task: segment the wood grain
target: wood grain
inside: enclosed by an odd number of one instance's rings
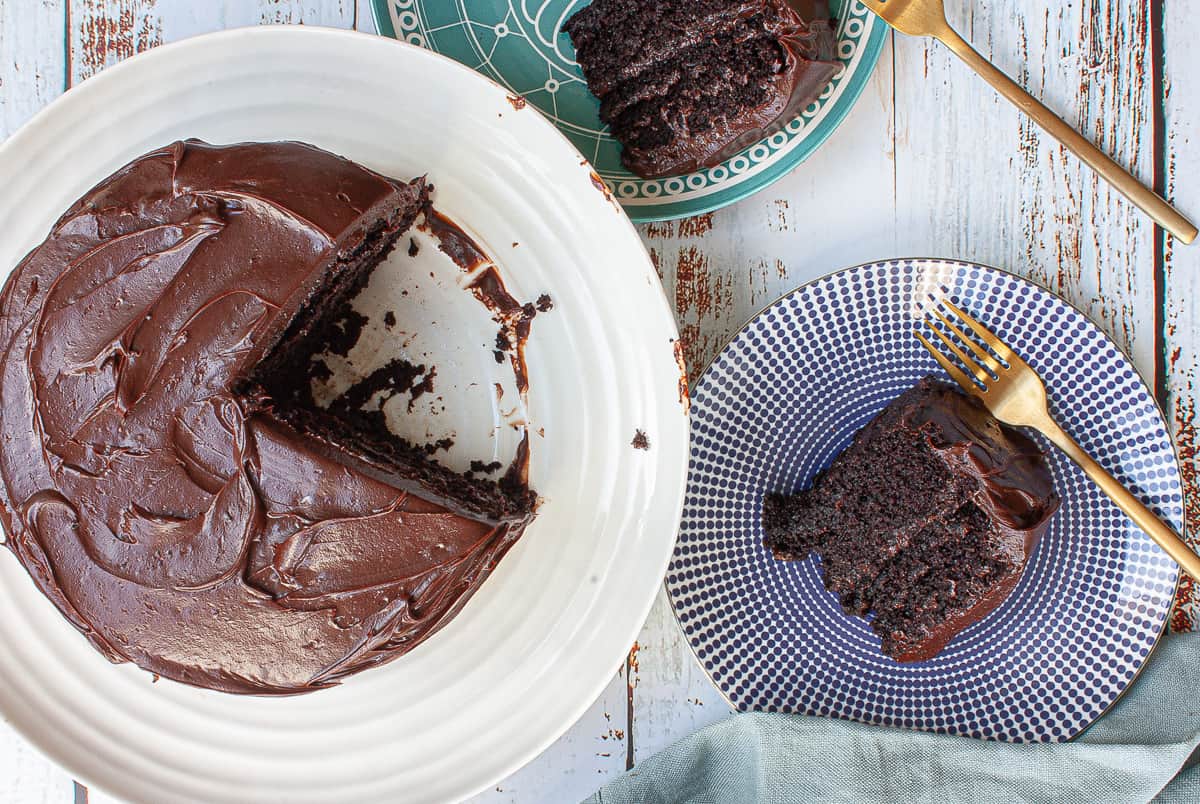
[[[892,80],[890,47],[886,49],[862,96],[837,133],[809,160],[765,191],[716,212],[680,221],[642,225],[640,230],[664,284],[665,293],[675,306],[689,371],[694,379],[737,330],[759,309],[804,282],[844,266],[893,256],[895,237],[891,224],[894,187]],[[854,188],[849,195],[829,188]]]
[[[1197,374],[1200,369],[1200,310],[1196,309],[1200,293],[1200,247],[1179,245],[1173,238],[1166,237],[1161,245],[1163,306],[1162,327],[1162,387],[1164,400],[1182,464],[1187,495],[1186,516],[1190,543],[1200,547],[1200,436],[1196,424],[1198,395]],[[1194,217],[1200,215],[1200,88],[1196,85],[1200,70],[1200,52],[1194,42],[1194,5],[1183,0],[1171,0],[1164,4],[1160,30],[1155,33],[1162,38],[1165,86],[1162,91],[1164,131],[1160,170],[1165,195]],[[1172,626],[1177,630],[1195,630],[1200,619],[1200,592],[1190,580],[1183,580]]]
[[[934,254],[978,261],[1022,274],[1067,297],[1112,335],[1143,370],[1152,370],[1156,346],[1154,280],[1152,224],[1079,161],[984,84],[941,45],[924,40],[897,48],[897,174],[896,224],[898,254]],[[953,24],[987,57],[1146,182],[1153,178],[1152,137],[1149,130],[1155,99],[1147,71],[1148,19],[1142,0],[1088,0],[1072,4],[950,1],[946,8]]]
[[[833,138],[800,167],[767,190],[715,213],[681,221],[643,225],[640,229],[661,276],[668,299],[674,302],[690,374],[694,380],[714,356],[755,312],[798,285],[841,267],[894,256],[896,235],[893,225],[894,176],[892,55],[889,44],[861,99]],[[695,660],[665,596],[661,592],[638,641],[637,663],[633,673],[635,713],[632,735],[635,758],[641,761],[700,727],[729,715],[731,710]]]
[[[70,72],[73,83],[85,79],[102,68],[156,45],[222,29],[252,25],[292,23],[347,28],[353,27],[356,11],[355,0],[206,0],[200,3],[193,0],[69,0]]]
[[[74,785],[69,775],[29,744],[4,721],[0,726],[0,801],[18,804],[69,804],[74,798]]]
[[[0,2],[0,141],[5,138],[63,91],[66,83],[66,50],[63,36],[65,17],[64,0],[22,0],[18,2]]]
[[[1159,388],[1177,439],[1190,492],[1188,526],[1200,530],[1200,438],[1194,425],[1200,352],[1200,250],[1157,241],[1155,230],[1141,215],[935,44],[896,36],[859,103],[833,138],[799,169],[760,194],[711,215],[640,228],[677,314],[693,378],[754,312],[800,283],[840,267],[895,256],[944,256],[978,260],[1027,275],[1074,301],[1111,333]],[[1188,0],[1094,0],[1049,4],[1025,0],[947,0],[953,23],[977,48],[1147,182],[1157,179],[1185,212],[1200,216],[1200,189],[1187,180],[1199,174],[1200,55],[1191,41]],[[375,30],[368,0],[0,0],[0,139],[67,87],[145,48],[226,27],[288,22]],[[632,656],[577,725],[540,757],[478,801],[577,801],[626,767],[730,711],[692,656],[661,592]],[[74,796],[69,778],[15,735],[0,728],[0,801],[67,803]],[[1186,601],[1173,617],[1176,628],[1195,628],[1200,606]],[[1168,83],[1162,91],[1153,79],[1160,68]],[[92,791],[91,802],[112,801]]]
[[[615,673],[613,681],[570,731],[533,761],[495,787],[470,800],[476,804],[487,802],[575,802],[591,794],[607,780],[625,772],[629,737],[627,721],[627,687],[624,667]]]

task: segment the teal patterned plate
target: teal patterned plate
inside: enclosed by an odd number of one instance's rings
[[[696,215],[731,204],[773,183],[809,156],[836,128],[859,97],[877,61],[885,39],[887,26],[856,0],[831,0],[836,19],[837,55],[843,66],[820,96],[782,130],[712,168],[665,179],[643,179],[627,171],[620,162],[620,147],[598,118],[599,102],[590,94],[574,58],[574,48],[562,28],[564,21],[591,0],[373,0],[372,7],[380,33],[434,50],[470,66],[519,95],[549,117],[591,163],[633,220],[643,222]]]

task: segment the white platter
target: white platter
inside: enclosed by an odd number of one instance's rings
[[[398,178],[427,173],[437,187],[437,208],[469,228],[498,263],[511,292],[524,301],[548,291],[556,308],[536,321],[528,350],[532,431],[531,482],[545,499],[539,518],[454,622],[410,654],[332,689],[294,698],[237,697],[159,681],[135,667],[109,665],[58,613],[5,550],[0,565],[0,709],[5,719],[87,785],[138,801],[442,801],[464,797],[492,785],[540,752],[576,720],[613,676],[650,608],[674,544],[686,471],[688,426],[674,353],[675,324],[652,265],[629,219],[593,183],[588,164],[533,108],[516,109],[501,88],[449,59],[392,40],[307,27],[233,30],[162,47],[123,63],[70,91],[0,147],[0,274],[4,278],[76,197],[131,158],[178,138],[197,137],[214,143],[282,139],[305,140]],[[639,428],[649,434],[651,450],[634,450],[629,443]]]

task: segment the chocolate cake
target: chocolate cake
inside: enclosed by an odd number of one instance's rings
[[[784,126],[821,93],[838,68],[827,0],[805,0],[803,18],[787,0],[595,0],[568,20],[564,27],[575,45],[577,59],[592,93],[600,99],[600,117],[623,146],[623,162],[630,171],[649,178],[681,174],[717,164]]]
[[[978,401],[928,377],[898,397],[856,435],[851,445],[805,490],[795,494],[767,494],[764,504],[765,543],[777,559],[797,561],[819,555],[826,587],[838,596],[846,614],[863,617],[873,614],[872,628],[881,637],[883,652],[902,662],[927,660],[940,652],[954,635],[998,607],[1018,582],[1028,557],[1060,503],[1037,444],[1019,432],[998,422]]]
[[[523,531],[532,516],[533,494],[514,469],[506,483],[457,474],[431,460],[425,451],[334,407],[319,409],[300,390],[314,371],[313,353],[352,346],[357,323],[347,303],[425,207],[430,190],[423,180],[397,182],[325,151],[299,143],[250,143],[222,147],[187,140],[140,157],[85,194],[54,226],[48,238],[18,266],[0,294],[0,517],[9,547],[49,599],[106,656],[185,683],[237,693],[282,694],[311,691],[407,652],[452,618]]]

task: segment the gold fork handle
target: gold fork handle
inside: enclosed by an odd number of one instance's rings
[[[1070,436],[1051,420],[1038,428],[1084,471],[1108,497],[1177,562],[1192,579],[1200,580],[1200,558],[1175,531],[1160,519],[1132,493],[1089,456]]]
[[[1141,184],[1138,180],[982,56],[965,40],[947,24],[941,24],[933,35],[958,56],[994,88],[1028,115],[1051,135],[1068,148],[1122,194],[1183,243],[1191,244],[1197,235],[1197,227],[1162,198]]]

